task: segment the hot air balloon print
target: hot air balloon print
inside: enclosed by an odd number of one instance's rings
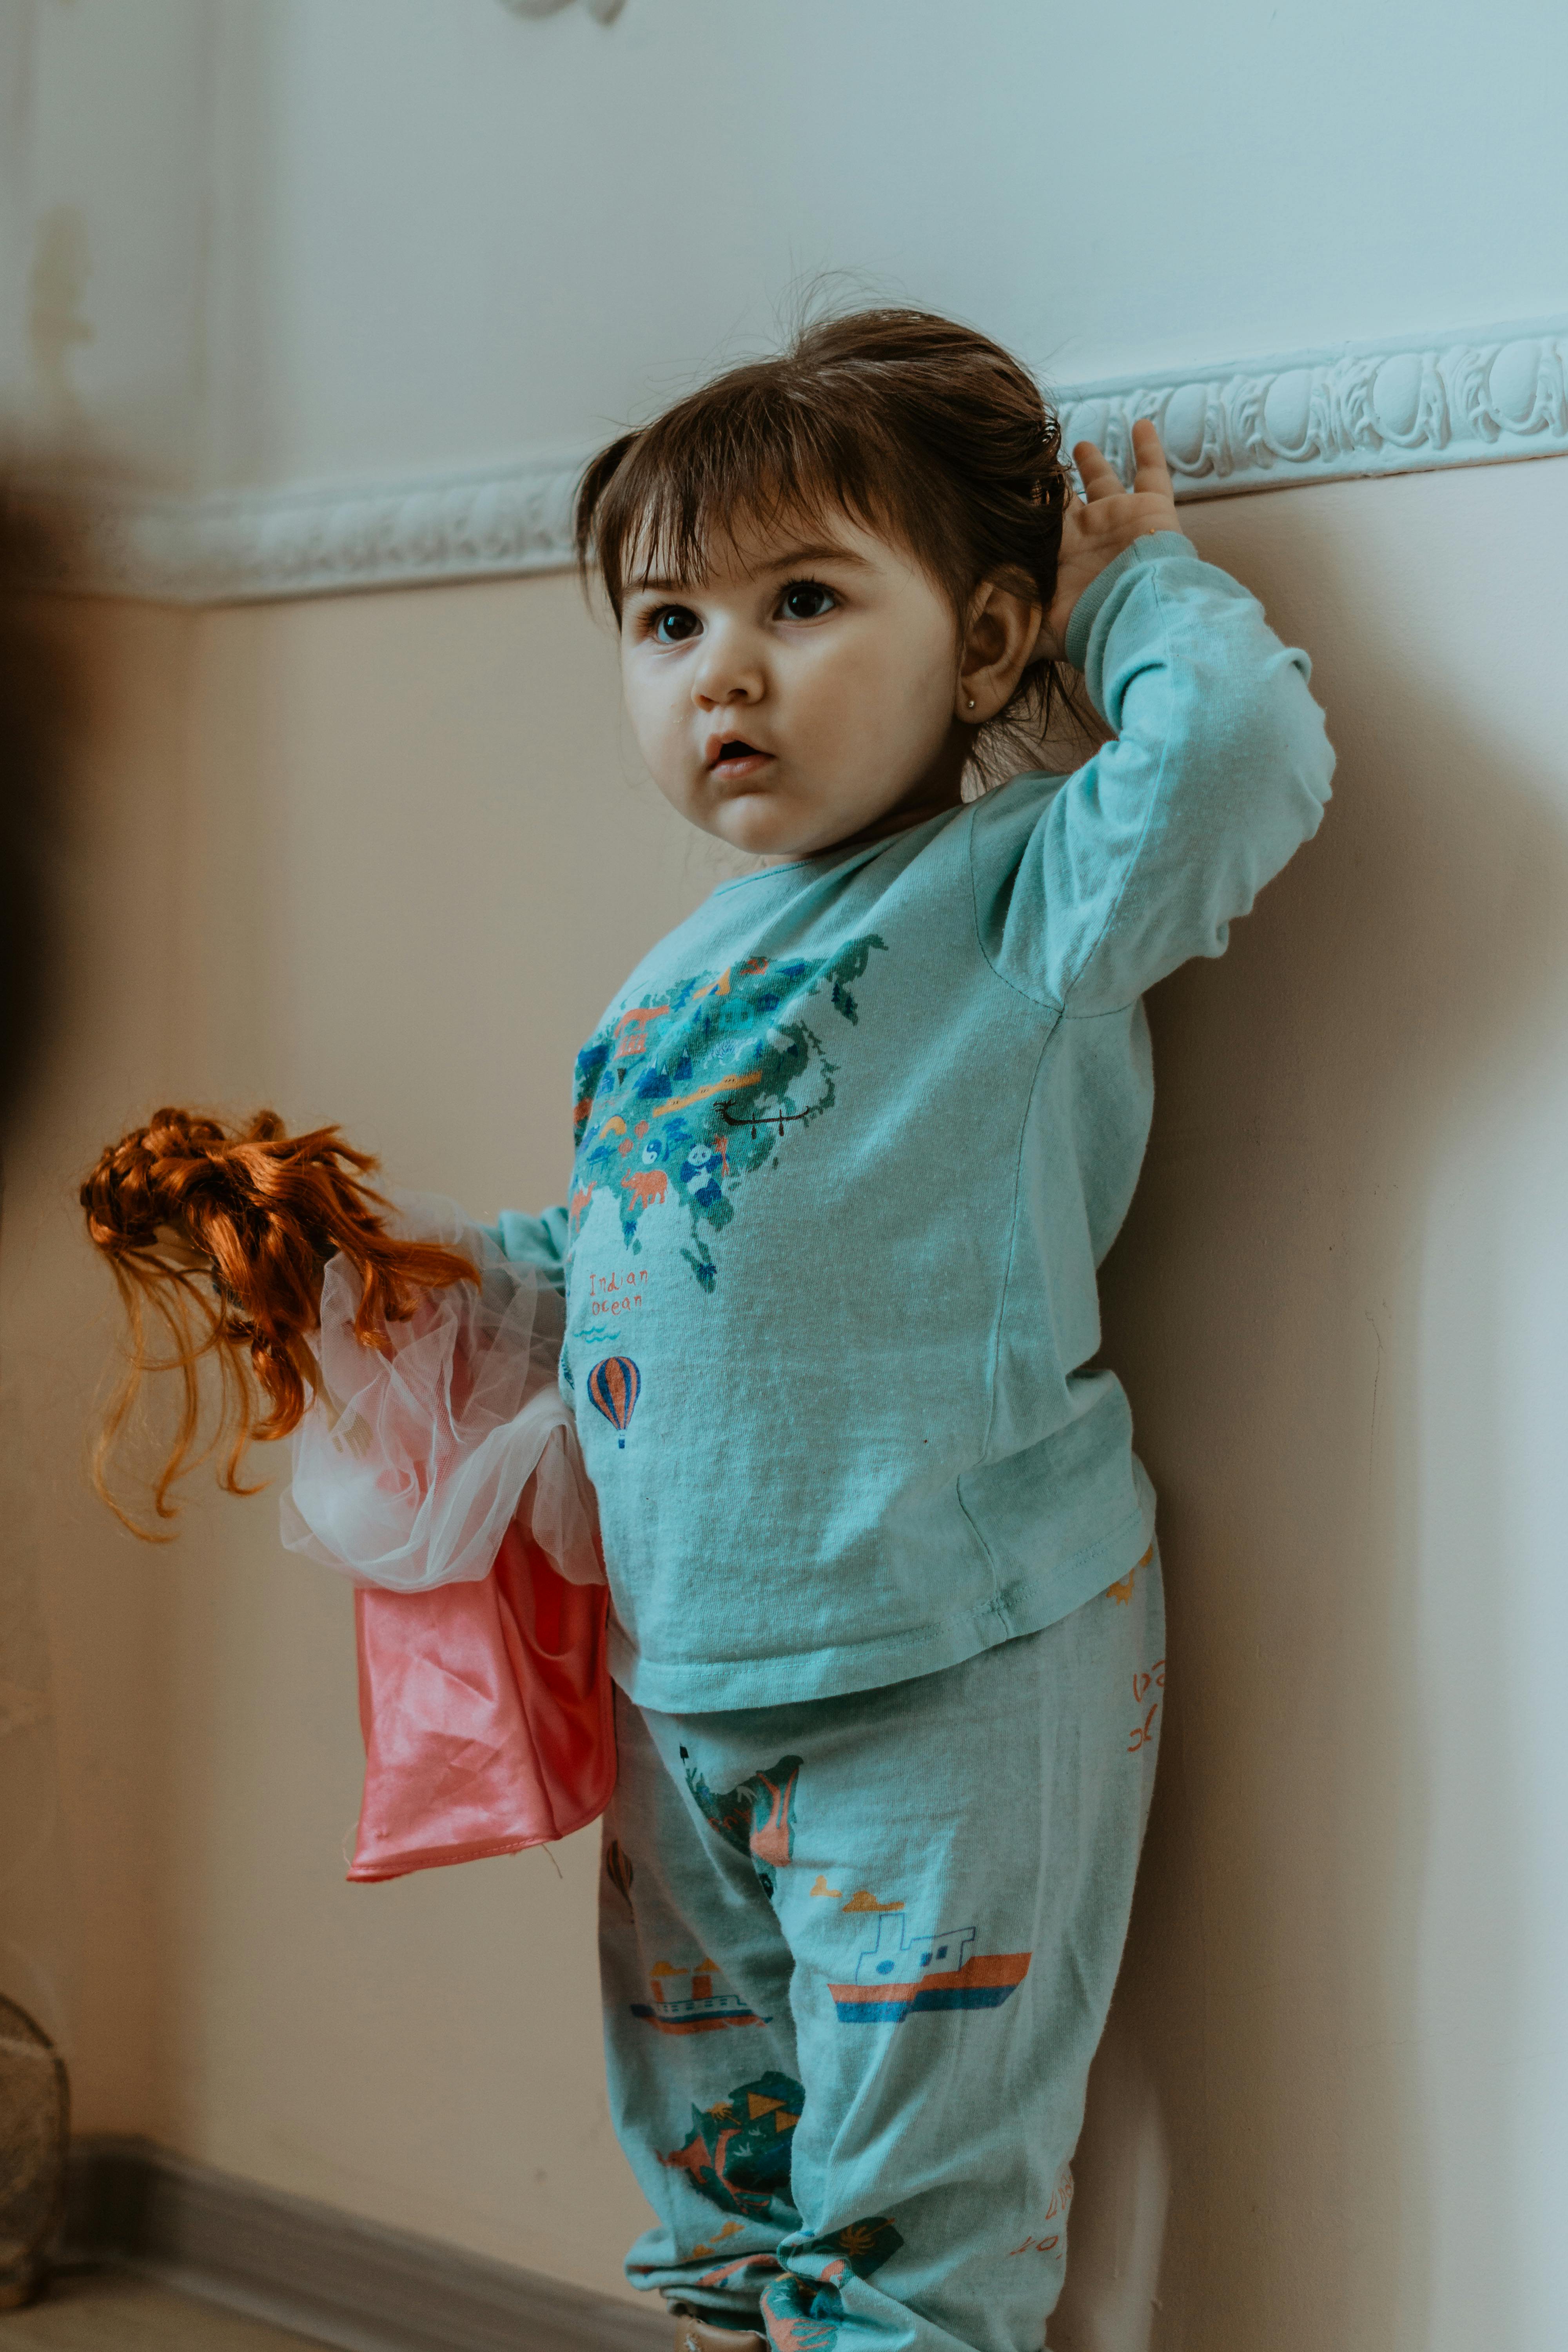
[[[595,1366],[586,1384],[591,1401],[616,1431],[618,1446],[624,1450],[626,1431],[640,1391],[641,1377],[637,1365],[626,1356],[610,1356]]]

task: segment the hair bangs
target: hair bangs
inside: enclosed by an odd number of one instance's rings
[[[626,596],[652,582],[697,585],[710,573],[717,547],[738,552],[743,541],[769,538],[791,524],[810,529],[837,512],[871,530],[892,530],[900,539],[912,539],[910,518],[901,511],[894,452],[874,430],[794,394],[774,378],[741,385],[733,377],[721,380],[606,451],[584,478],[579,506],[578,555],[597,569],[617,620]],[[591,477],[608,461],[607,478],[595,494]]]

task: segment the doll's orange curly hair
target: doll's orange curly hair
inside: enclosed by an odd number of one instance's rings
[[[168,1539],[138,1524],[110,1489],[108,1467],[146,1373],[176,1370],[182,1380],[182,1409],[174,1444],[153,1486],[153,1509],[161,1521],[177,1516],[170,1493],[183,1475],[227,1445],[219,1482],[229,1493],[247,1494],[238,1474],[248,1444],[279,1440],[295,1429],[306,1409],[323,1266],[333,1253],[342,1253],[362,1277],[355,1335],[366,1348],[385,1349],[387,1322],[407,1319],[424,1292],[478,1276],[469,1260],[445,1246],[394,1237],[378,1213],[390,1205],[364,1181],[379,1163],[344,1142],[334,1126],[291,1137],[277,1114],[265,1109],[238,1128],[184,1108],[165,1108],[103,1152],[79,1191],[90,1239],[109,1262],[127,1312],[131,1362],[97,1443],[93,1475],[98,1491],[129,1528],[153,1541]],[[201,1362],[210,1357],[218,1367],[223,1403],[216,1432],[198,1450]],[[149,1317],[169,1343],[165,1354],[149,1345]]]

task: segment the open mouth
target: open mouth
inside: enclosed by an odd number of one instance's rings
[[[757,773],[773,757],[742,738],[730,738],[721,742],[716,756],[710,761],[710,772],[721,781],[736,781]]]

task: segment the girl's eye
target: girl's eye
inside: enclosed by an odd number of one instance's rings
[[[818,618],[836,607],[837,600],[833,592],[822,583],[813,581],[799,581],[789,583],[781,596],[780,611],[784,618],[795,621],[807,621]]]
[[[649,618],[649,632],[658,643],[668,646],[683,644],[699,633],[700,625],[696,615],[688,608],[671,605],[658,609]]]

